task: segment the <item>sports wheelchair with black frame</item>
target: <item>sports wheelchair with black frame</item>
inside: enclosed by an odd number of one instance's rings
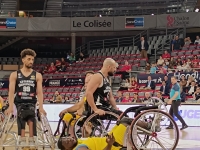
[[[174,120],[169,114],[165,112],[166,110],[166,104],[159,99],[155,97],[151,99],[151,102],[147,103],[146,106],[137,106],[131,107],[126,110],[119,116],[114,113],[110,110],[106,112],[105,116],[100,116],[97,114],[85,115],[78,119],[74,125],[74,131],[77,138],[85,137],[87,132],[83,126],[89,123],[93,124],[92,128],[92,132],[90,136],[96,136],[100,137],[106,135],[111,129],[110,125],[114,125],[119,124],[124,122],[129,125],[126,133],[124,136],[124,144],[122,145],[117,144],[121,147],[121,150],[125,150],[125,149],[129,150],[134,149],[140,150],[153,149],[168,149],[175,150],[179,140],[179,132],[178,127]],[[61,137],[65,136],[69,136],[68,131],[67,124],[62,131]],[[148,129],[140,127],[138,122],[143,122],[148,124]],[[164,129],[169,125],[170,121],[173,125],[174,129],[172,130],[168,130]],[[129,113],[134,113],[134,117],[128,119]],[[72,120],[70,120],[69,124],[76,119],[75,115]],[[105,127],[106,122],[109,124]],[[163,131],[166,133],[162,136]],[[170,135],[166,135],[167,132]]]

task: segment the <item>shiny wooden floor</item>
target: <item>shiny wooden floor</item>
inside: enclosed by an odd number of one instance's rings
[[[176,149],[177,150],[200,150],[200,127],[188,127],[188,128],[182,131],[180,131],[180,136],[179,136],[180,138],[179,143]],[[51,122],[50,124],[52,128],[53,132],[54,132],[57,126],[57,123],[55,122]],[[15,150],[15,147],[6,147],[8,148],[4,148],[7,150]],[[18,126],[14,125],[13,130],[15,130],[16,132],[17,127]],[[45,150],[50,150],[47,148],[45,148]]]

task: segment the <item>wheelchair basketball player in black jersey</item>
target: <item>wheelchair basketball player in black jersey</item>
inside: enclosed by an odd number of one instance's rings
[[[118,64],[111,58],[106,58],[103,63],[103,66],[100,71],[93,75],[90,81],[87,86],[86,91],[86,96],[87,102],[91,108],[94,112],[100,115],[105,115],[105,111],[109,111],[109,109],[114,113],[120,115],[122,112],[118,110],[117,105],[116,107],[116,102],[113,96],[111,87],[110,82],[108,78],[111,76],[113,76],[116,71]]]
[[[43,83],[42,75],[32,69],[34,59],[36,55],[35,51],[34,51],[30,49],[25,49],[21,52],[21,56],[23,64],[23,65],[22,69],[11,73],[9,81],[9,107],[6,113],[9,115],[13,113],[13,107],[15,103],[15,105],[17,109],[17,117],[18,135],[21,136],[21,143],[26,141],[25,132],[25,128],[26,122],[29,126],[29,142],[32,141],[33,137],[37,135],[36,130],[35,109],[37,101],[38,99],[40,111],[41,114],[46,115],[46,113],[44,109],[43,108],[43,96],[42,81]]]

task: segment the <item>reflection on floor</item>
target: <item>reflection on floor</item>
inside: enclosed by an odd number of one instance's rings
[[[180,131],[180,135],[179,138],[180,138],[178,146],[176,150],[200,150],[200,137],[199,130],[200,132],[200,127],[190,127],[184,130],[185,131]],[[52,131],[54,132],[57,126],[57,123],[55,122],[50,122],[51,128],[52,126]],[[8,147],[10,148],[6,148],[6,149],[11,150],[15,150],[14,146],[13,148]],[[14,128],[16,129],[16,124]],[[46,150],[50,150],[47,148],[47,149],[45,148]]]

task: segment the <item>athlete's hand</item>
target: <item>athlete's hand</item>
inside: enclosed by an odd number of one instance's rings
[[[7,110],[5,112],[6,116],[7,115],[13,114],[14,110],[13,112],[13,106],[11,107],[10,105]]]
[[[114,144],[115,140],[113,133],[112,134],[107,136],[106,141],[110,147],[111,146]]]
[[[101,115],[105,115],[105,111],[101,109],[98,109],[94,111],[95,113]]]
[[[46,116],[47,113],[46,112],[42,107],[41,109],[39,109],[40,114],[42,114]]]
[[[59,117],[63,117],[64,114],[67,113],[66,110],[64,110],[60,112]]]

